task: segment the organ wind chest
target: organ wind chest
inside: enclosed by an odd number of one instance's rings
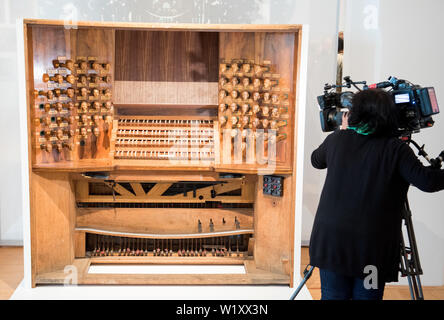
[[[296,181],[296,154],[298,149],[295,139],[297,112],[296,96],[302,29],[299,25],[202,25],[79,22],[74,28],[59,21],[24,20],[27,98],[32,285],[65,283],[65,266],[75,266],[78,284],[293,284],[295,221]],[[240,265],[246,270],[239,274],[132,274],[100,274],[88,272],[96,265],[205,265]]]

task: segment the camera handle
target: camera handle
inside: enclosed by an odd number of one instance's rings
[[[328,83],[324,85],[324,94],[327,94],[329,90],[339,88],[351,88],[351,86],[355,87],[358,91],[366,90],[368,87],[366,83],[366,81],[352,81],[350,77],[351,76],[348,76],[344,77],[345,84],[337,85],[331,84],[333,85],[328,84]],[[358,84],[361,85],[363,85],[363,89],[362,89],[357,86]]]
[[[436,168],[441,168],[442,164],[444,161],[444,152],[443,150],[437,158],[430,160],[432,161],[431,165]]]
[[[427,162],[434,168],[440,169],[444,160],[444,152],[443,150],[437,158],[433,158],[431,159],[424,149],[426,145],[419,146],[415,141],[410,138],[412,137],[408,137],[405,141],[408,145],[410,143],[418,149],[418,155],[419,155],[426,159]]]

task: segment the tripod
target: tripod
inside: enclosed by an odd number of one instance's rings
[[[411,298],[411,300],[424,300],[420,277],[423,273],[419,259],[418,251],[416,243],[416,239],[413,227],[412,216],[408,200],[406,200],[403,212],[403,220],[405,227],[408,241],[407,246],[403,234],[401,236],[401,241],[400,245],[401,251],[400,272],[402,277],[407,277]]]
[[[424,300],[424,299],[420,277],[423,273],[419,259],[418,251],[416,243],[416,239],[413,227],[412,216],[408,199],[406,199],[402,217],[406,231],[407,239],[408,240],[407,247],[403,233],[401,236],[401,257],[400,268],[401,276],[407,277],[411,298],[413,300]],[[418,155],[423,156],[431,166],[438,169],[440,168],[444,159],[444,150],[436,159],[430,159],[424,148],[426,146],[420,146],[408,136],[404,139],[407,144],[411,144],[418,149]]]
[[[406,232],[406,239],[404,239],[404,235],[401,229],[400,253],[401,257],[400,262],[400,271],[402,277],[407,277],[411,299],[414,300],[424,300],[424,299],[420,277],[423,273],[420,263],[412,219],[412,214],[408,200],[407,198],[404,205],[402,219]],[[419,150],[418,154],[423,157],[435,168],[441,168],[442,163],[444,160],[444,150],[436,159],[430,159],[424,148],[424,144],[421,148],[410,136],[403,140],[408,144],[411,143]],[[303,271],[304,277],[295,291],[289,299],[293,301],[311,276],[315,267],[308,264]]]

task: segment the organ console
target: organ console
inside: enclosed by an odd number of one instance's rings
[[[61,21],[25,20],[25,46],[27,81],[30,183],[32,285],[64,283],[66,265],[75,266],[79,284],[279,284],[294,285],[294,260],[295,212],[296,170],[296,152],[295,133],[298,107],[296,103],[301,27],[292,25],[272,26],[214,26],[188,25],[112,24],[79,22],[79,29],[65,29]],[[246,274],[234,275],[121,275],[88,273],[89,267],[98,264],[160,264],[243,265]],[[264,193],[264,175],[281,176],[285,191],[279,197]]]

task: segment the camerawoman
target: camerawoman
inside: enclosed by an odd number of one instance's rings
[[[399,270],[420,273],[419,259],[415,269],[410,265],[412,252],[408,252],[402,236],[402,220],[411,223],[407,199],[407,194],[410,184],[426,192],[436,192],[444,189],[444,170],[440,169],[444,151],[437,159],[429,159],[423,148],[419,148],[420,154],[427,157],[432,166],[424,166],[409,145],[419,146],[411,140],[412,134],[433,126],[434,122],[432,116],[440,112],[433,87],[423,87],[392,77],[387,81],[368,86],[365,81],[355,82],[346,76],[344,86],[325,85],[323,95],[318,97],[322,130],[326,132],[333,131],[311,155],[312,165],[318,169],[328,169],[314,223],[310,241],[310,265],[320,268],[322,299],[382,299],[386,282],[398,281]],[[364,282],[369,266],[373,266],[377,272],[377,283],[370,286]],[[353,86],[358,92],[332,92],[338,87],[350,88]],[[405,261],[400,258],[404,254]]]

